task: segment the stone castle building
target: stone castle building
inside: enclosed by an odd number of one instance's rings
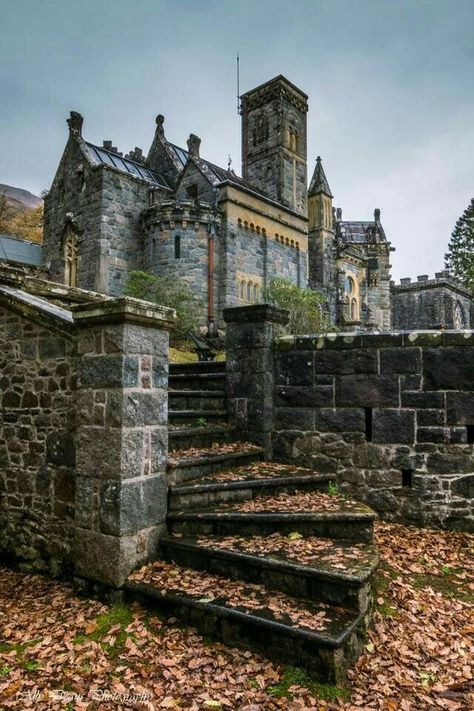
[[[375,210],[373,221],[343,221],[341,211],[333,209],[333,197],[319,157],[307,189],[307,95],[281,75],[241,96],[242,134],[242,177],[201,157],[199,137],[190,134],[186,150],[170,142],[165,135],[163,115],[157,116],[154,140],[146,157],[139,147],[124,156],[107,140],[100,147],[88,142],[82,135],[83,117],[72,111],[69,120],[69,138],[45,203],[44,257],[52,280],[111,295],[120,295],[131,270],[142,270],[159,275],[178,275],[187,281],[202,306],[202,321],[212,329],[221,324],[224,307],[261,301],[263,290],[274,277],[284,277],[301,286],[314,288],[325,293],[331,320],[336,324],[353,328],[366,323],[385,329],[390,328],[390,246],[380,221],[380,210]]]
[[[131,270],[141,270],[158,275],[178,276],[187,281],[201,306],[202,322],[212,332],[221,325],[224,307],[260,302],[264,291],[274,277],[283,277],[300,286],[313,288],[324,294],[331,323],[344,329],[373,328],[386,331],[391,328],[468,327],[474,322],[472,297],[451,279],[428,280],[420,277],[416,285],[394,285],[390,280],[390,252],[394,249],[388,241],[377,208],[371,221],[343,220],[342,209],[333,207],[333,196],[319,156],[307,188],[307,95],[281,75],[241,96],[242,136],[242,176],[207,161],[200,155],[200,139],[191,133],[185,150],[165,137],[163,115],[157,116],[155,135],[146,157],[139,147],[124,156],[109,140],[97,147],[82,136],[83,117],[74,111],[68,120],[69,138],[49,192],[45,199],[44,258],[51,280],[114,296],[121,294]]]

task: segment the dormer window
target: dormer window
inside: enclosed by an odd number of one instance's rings
[[[198,198],[198,185],[197,183],[189,185],[186,189],[187,195],[189,199],[193,200],[197,200]]]

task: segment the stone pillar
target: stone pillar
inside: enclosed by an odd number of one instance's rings
[[[226,382],[228,407],[231,419],[237,426],[241,437],[265,447],[265,458],[270,459],[272,455],[271,433],[273,428],[274,388],[274,360],[273,349],[274,339],[283,332],[283,326],[288,323],[289,311],[267,304],[224,309],[224,319],[227,325],[226,334]]]
[[[76,575],[114,586],[121,586],[132,569],[155,553],[158,538],[164,529],[167,506],[166,466],[168,446],[167,430],[168,408],[167,396],[169,331],[175,320],[174,311],[129,298],[121,298],[76,306],[73,312],[78,331],[78,362],[76,412],[76,502],[74,548],[74,563]]]

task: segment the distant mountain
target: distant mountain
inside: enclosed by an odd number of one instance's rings
[[[26,190],[0,183],[0,196],[5,195],[8,202],[15,211],[23,211],[33,209],[42,203],[42,198]]]
[[[0,234],[9,235],[22,239],[35,242],[41,242],[43,233],[43,200],[38,196],[26,190],[0,183]]]

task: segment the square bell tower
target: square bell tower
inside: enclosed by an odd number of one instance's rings
[[[281,75],[240,96],[241,97],[242,135],[242,174],[244,179],[276,201],[288,207],[299,214],[307,216],[307,121],[306,116],[308,109],[307,95]]]

